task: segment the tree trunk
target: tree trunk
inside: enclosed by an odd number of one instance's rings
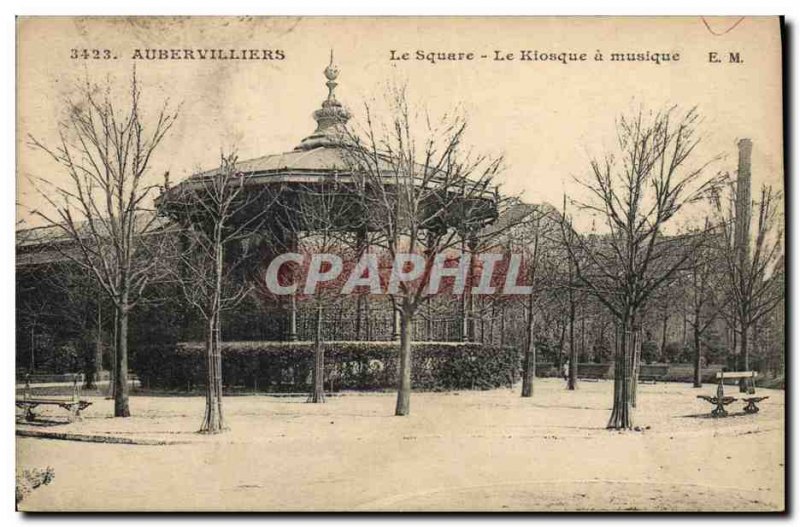
[[[116,380],[117,360],[119,344],[118,342],[119,328],[119,310],[115,308],[114,310],[113,331],[113,339],[112,337],[113,347],[111,361],[110,380],[106,399],[114,399],[116,390]]]
[[[97,305],[96,332],[94,344],[93,357],[91,357],[91,363],[88,369],[85,388],[89,389],[96,389],[99,378],[99,374],[103,369],[103,354],[102,331],[102,320],[101,305],[98,301]]]
[[[114,417],[130,417],[129,402],[129,389],[127,380],[128,360],[128,344],[127,340],[128,332],[128,320],[127,303],[125,298],[117,309],[116,351],[114,370]]]
[[[102,308],[100,303],[98,301],[97,310],[97,329],[95,344],[95,370],[98,372],[103,371],[103,339]]]
[[[312,394],[308,402],[315,403],[325,403],[324,384],[324,350],[322,341],[323,307],[319,305],[317,306],[316,321],[315,342],[314,365],[312,374],[313,382]]]
[[[579,362],[587,362],[586,344],[585,333],[586,316],[585,311],[585,306],[582,306],[581,311],[581,334],[580,355]]]
[[[526,346],[523,364],[523,380],[521,397],[529,398],[533,396],[533,388],[536,365],[534,330],[535,325],[533,305],[533,294],[528,297],[527,316]]]
[[[729,331],[729,349],[732,350],[732,354],[726,355],[725,362],[726,366],[735,371],[738,360],[738,351],[739,353],[738,344],[738,324],[734,319],[730,324]]]
[[[748,324],[741,324],[740,345],[740,364],[739,368],[743,371],[749,371],[749,328]],[[746,379],[739,379],[739,391],[744,394],[748,391]]]
[[[207,373],[206,406],[204,419],[200,431],[202,433],[216,434],[222,432],[225,428],[222,407],[222,389],[221,330],[221,309],[223,265],[223,249],[221,241],[221,233],[218,232],[215,239],[216,243],[215,250],[215,267],[214,284],[215,288],[209,311],[211,315],[208,321],[206,349],[207,355]]]
[[[93,341],[85,340],[81,340],[80,345],[80,358],[81,360],[80,367],[83,374],[83,382],[82,389],[88,390],[92,390],[96,388],[95,379],[96,365],[96,361],[95,357],[96,353],[96,339]],[[90,334],[89,328],[84,323],[80,329],[83,334]]]
[[[701,338],[699,327],[699,322],[696,318],[693,335],[695,351],[694,356],[694,378],[693,387],[698,388],[702,387],[701,370]]]
[[[470,342],[476,342],[476,325],[475,314],[474,299],[474,295],[470,294],[467,297],[467,329],[468,327],[467,340]]]
[[[615,370],[613,406],[611,416],[606,428],[620,430],[633,428],[630,384],[631,373],[630,368],[634,341],[629,320],[623,320],[621,326],[615,352]]]
[[[467,298],[466,287],[465,292],[461,295],[460,304],[461,326],[461,340],[466,343],[469,339],[469,322],[468,315]]]
[[[364,301],[365,333],[365,341],[372,341],[372,328],[370,308],[369,297],[364,295]]]
[[[400,314],[398,306],[392,301],[392,331],[391,340],[394,341],[401,339],[401,327]]]
[[[399,361],[398,384],[398,393],[395,414],[397,416],[402,416],[409,415],[410,411],[411,379],[412,353],[411,345],[412,335],[412,317],[405,307],[400,310],[400,338]]]
[[[561,375],[562,368],[563,362],[563,350],[566,332],[566,324],[562,324],[559,340],[558,347],[558,352],[556,360],[556,367],[559,375]]]
[[[535,362],[535,348],[533,344],[528,344],[524,355],[523,372],[523,380],[521,396],[527,398],[533,397],[533,387],[536,363]]]
[[[29,372],[32,373],[35,371],[35,323],[32,323],[30,330],[30,355]]]
[[[683,313],[682,336],[682,346],[684,347],[686,346],[687,338],[687,326],[688,322],[687,321],[686,308],[682,309]],[[684,303],[685,305],[685,301],[684,299]]]
[[[84,356],[84,380],[83,389],[90,390],[96,389],[96,362],[94,354],[94,350],[88,350]]]
[[[207,383],[206,390],[206,404],[204,418],[200,431],[202,433],[216,434],[224,431],[224,423],[222,409],[221,355],[218,326],[219,314],[215,314],[208,322],[206,330]]]
[[[638,379],[640,370],[641,356],[641,346],[640,333],[638,330],[634,330],[632,334],[631,354],[630,381],[631,407],[635,409],[637,405]]]
[[[741,345],[742,368],[746,371],[750,370],[749,369],[749,325],[743,323],[742,327],[740,347]]]
[[[570,352],[568,378],[567,386],[568,390],[575,390],[577,387],[577,374],[578,352],[575,342],[574,328],[575,324],[575,316],[576,312],[574,298],[572,290],[570,288],[569,297],[569,342]]]

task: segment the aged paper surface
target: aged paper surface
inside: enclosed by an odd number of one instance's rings
[[[25,511],[777,511],[785,509],[782,25],[778,17],[516,18],[24,17],[17,20],[17,507]],[[404,277],[402,265],[348,291],[344,280],[367,252],[397,263],[400,254],[417,253],[425,281],[438,254],[472,254],[461,291],[452,270],[441,295]],[[278,277],[280,254],[299,254],[302,273]],[[285,294],[286,279],[300,283],[299,291]],[[497,254],[496,275],[485,270]]]

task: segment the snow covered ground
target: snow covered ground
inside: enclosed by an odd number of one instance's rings
[[[739,400],[730,406],[732,418],[709,419],[710,404],[696,398],[697,393],[711,395],[716,387],[671,383],[639,386],[639,407],[634,420],[640,431],[614,432],[604,429],[610,410],[613,382],[581,383],[577,391],[567,391],[559,379],[537,379],[533,399],[519,398],[519,387],[482,392],[414,393],[410,417],[393,417],[395,398],[393,393],[348,393],[329,398],[325,405],[306,404],[304,398],[281,398],[258,395],[226,397],[225,409],[229,432],[215,436],[197,435],[205,402],[202,397],[131,396],[131,419],[112,419],[113,402],[95,397],[82,422],[63,424],[64,410],[44,411],[41,424],[18,423],[17,429],[170,442],[162,446],[113,444],[17,437],[17,464],[24,468],[53,466],[55,481],[36,490],[20,504],[20,510],[413,510],[482,511],[667,510],[775,511],[784,509],[784,391],[759,389],[759,395],[769,395],[756,415],[744,415]],[[731,386],[726,393],[738,397],[738,390]]]

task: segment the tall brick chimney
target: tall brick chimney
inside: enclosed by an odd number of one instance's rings
[[[737,145],[739,150],[738,169],[736,185],[734,247],[737,263],[740,270],[738,279],[740,288],[744,288],[750,260],[751,193],[751,162],[752,144],[751,140],[746,138],[738,141]],[[745,334],[741,334],[737,342],[736,359],[739,369],[749,370],[747,347]],[[739,391],[746,391],[744,379],[740,379]],[[746,330],[746,328],[739,327],[739,331]]]
[[[743,138],[737,144],[739,150],[735,210],[735,246],[741,268],[745,269],[749,260],[750,244],[749,236],[751,221],[751,163],[752,143],[751,139]]]

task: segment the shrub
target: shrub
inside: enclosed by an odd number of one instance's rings
[[[37,371],[49,373],[78,372],[82,371],[82,364],[80,360],[80,354],[75,342],[69,341],[53,349],[48,356],[42,353],[40,356],[45,356],[48,360],[40,362],[37,359]]]
[[[16,472],[16,503],[18,506],[20,502],[35,489],[43,485],[49,484],[54,478],[54,470],[51,466],[44,469],[24,469]]]
[[[658,347],[657,343],[652,340],[645,340],[641,345],[641,360],[646,364],[650,364],[656,361],[658,357]]]
[[[415,389],[427,391],[462,389],[489,389],[511,384],[519,374],[520,356],[515,349],[476,343],[419,342],[413,344],[412,383]],[[302,392],[310,389],[314,342],[262,342],[228,342],[222,344],[223,369],[223,383],[227,391],[250,390],[273,392]],[[395,388],[397,380],[399,342],[354,342],[325,342],[325,390],[378,390]],[[135,356],[133,366],[144,387],[175,390],[200,390],[205,384],[205,352],[202,342],[186,342],[169,346],[141,348]]]

